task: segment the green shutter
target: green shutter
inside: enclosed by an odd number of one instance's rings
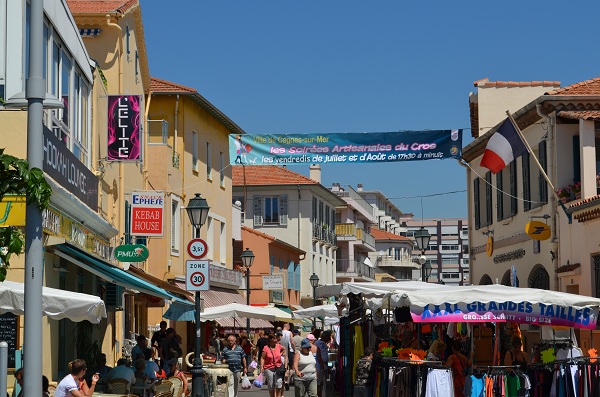
[[[474,211],[475,224],[475,228],[476,230],[480,228],[481,227],[480,220],[480,190],[479,192],[480,186],[480,179],[476,177],[473,181]]]
[[[529,153],[522,154],[522,164],[523,186],[523,193],[524,207],[524,211],[529,211],[531,208],[530,175],[530,157]]]

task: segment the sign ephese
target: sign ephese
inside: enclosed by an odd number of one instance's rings
[[[163,218],[165,197],[164,192],[132,192],[131,215],[131,234],[138,236],[163,236]]]

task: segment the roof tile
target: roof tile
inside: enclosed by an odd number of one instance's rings
[[[581,96],[588,95],[600,95],[600,77],[595,78],[581,82],[576,83],[566,87],[556,89],[547,93],[547,95],[562,95],[560,96],[575,95]]]
[[[387,240],[408,241],[412,241],[408,237],[397,235],[393,233],[376,228],[372,227],[371,229],[371,233],[375,239],[376,240]]]
[[[559,112],[558,113],[558,117],[569,119],[580,120],[578,119],[587,120],[600,120],[600,110],[564,110]]]
[[[552,87],[560,87],[560,81],[532,81],[528,82],[506,81],[491,81],[487,78],[485,78],[474,82],[474,87],[541,87],[545,86]]]
[[[102,13],[119,12],[123,14],[140,4],[138,0],[66,0],[72,14],[87,13]]]
[[[261,165],[254,165],[250,166],[232,166],[232,185],[237,186],[252,185],[257,186],[280,185],[318,185],[318,182],[281,166]]]
[[[150,89],[151,92],[166,92],[189,93],[195,93],[199,92],[196,89],[188,87],[165,80],[159,79],[151,76]]]

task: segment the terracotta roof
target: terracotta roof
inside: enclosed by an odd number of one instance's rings
[[[128,11],[139,5],[139,0],[67,0],[67,2],[72,14],[93,13],[99,13],[103,14],[107,13],[118,12],[124,14]]]
[[[232,166],[232,185],[237,186],[252,185],[257,186],[280,185],[318,185],[318,182],[281,166],[261,165],[241,166]]]
[[[578,120],[580,119],[585,120],[600,120],[600,110],[566,110],[564,111],[559,111],[557,116],[562,118]]]
[[[573,264],[569,264],[561,266],[556,269],[556,273],[562,273],[572,271],[580,267],[581,266],[580,263],[577,263]]]
[[[547,93],[547,95],[575,96],[596,95],[600,95],[600,77],[595,78],[581,82],[565,87],[556,89]]]
[[[412,240],[404,236],[397,235],[393,233],[376,228],[372,227],[371,230],[371,234],[375,239],[376,240],[389,240],[406,241],[410,241]]]
[[[497,81],[493,82],[488,79],[489,78],[485,78],[474,82],[474,87],[536,87],[549,86],[560,87],[560,81],[533,81],[527,82],[505,81]]]
[[[151,77],[150,86],[150,92],[163,92],[184,93],[197,93],[196,89],[188,87],[171,82],[153,77]]]
[[[576,202],[569,206],[569,208],[576,209],[578,209],[576,208],[582,206],[585,204],[590,203],[596,201],[600,202],[600,195],[596,195],[586,199],[580,200]]]

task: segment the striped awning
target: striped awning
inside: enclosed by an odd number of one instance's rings
[[[102,29],[98,28],[89,28],[87,29],[80,29],[80,34],[82,37],[93,38],[99,35],[102,31]]]
[[[204,302],[204,308],[207,308],[235,303],[245,304],[245,297],[242,296],[237,292],[233,290],[227,290],[222,288],[214,287],[212,289],[205,291],[200,291],[201,298]],[[185,290],[186,288],[185,281],[176,280],[172,283]],[[191,300],[194,301],[193,297]]]

